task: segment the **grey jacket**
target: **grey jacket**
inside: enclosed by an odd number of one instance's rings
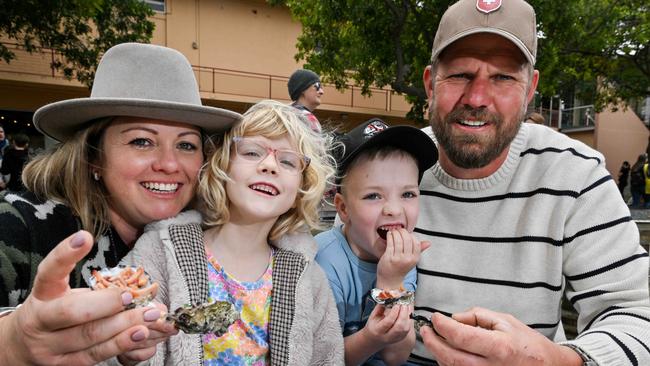
[[[271,365],[344,365],[343,340],[339,324],[336,306],[327,280],[323,272],[314,260],[317,248],[314,238],[306,232],[282,237],[275,245],[277,249],[275,256],[272,279],[273,285],[269,328]],[[131,252],[123,259],[122,264],[141,265],[160,286],[156,300],[166,305],[172,311],[184,304],[206,302],[208,295],[208,277],[200,213],[188,210],[173,218],[149,224]],[[201,335],[188,335],[181,332],[159,345],[156,355],[146,363],[153,365],[202,365],[203,357]]]

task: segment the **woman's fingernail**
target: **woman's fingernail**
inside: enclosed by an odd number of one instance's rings
[[[160,310],[156,308],[152,308],[154,309],[147,310],[144,314],[144,320],[149,322],[152,321],[158,320],[160,318],[161,314]]]
[[[122,293],[121,298],[122,296],[122,302],[124,306],[126,306],[132,303],[133,299],[133,297],[131,293],[127,291],[127,292]]]
[[[84,239],[84,235],[80,232],[82,231],[78,231],[72,238],[70,242],[70,247],[74,249],[76,249],[80,247],[84,244],[85,240]]]
[[[146,337],[146,335],[144,331],[143,330],[139,330],[137,331],[131,335],[131,339],[136,342],[138,342],[144,340]]]

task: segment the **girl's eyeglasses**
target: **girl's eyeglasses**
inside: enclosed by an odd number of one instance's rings
[[[322,89],[323,88],[321,83],[319,82],[314,83],[313,85],[317,91]]]
[[[278,150],[263,146],[255,142],[242,137],[233,137],[236,155],[246,161],[257,164],[265,159],[269,154],[273,154],[277,163],[281,170],[294,175],[302,173],[310,164],[310,158],[291,150]]]

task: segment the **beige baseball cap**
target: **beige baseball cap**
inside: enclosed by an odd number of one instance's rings
[[[522,52],[530,63],[534,66],[536,59],[537,43],[536,20],[534,9],[526,2],[522,0],[460,0],[448,8],[442,17],[434,41],[432,51],[432,61],[436,60],[447,46],[464,37],[478,33],[492,33],[505,37],[516,45]]]

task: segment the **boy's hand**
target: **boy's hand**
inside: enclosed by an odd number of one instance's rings
[[[413,305],[396,305],[389,309],[382,305],[376,305],[369,317],[363,329],[372,340],[382,345],[381,349],[388,345],[400,341],[405,337],[413,327],[413,322],[409,316],[413,310]]]
[[[403,228],[388,231],[386,239],[387,245],[384,253],[379,260],[377,270],[377,288],[384,289],[397,289],[401,286],[405,276],[419,261],[421,252],[429,248],[430,243],[426,241],[420,242],[414,235]]]

